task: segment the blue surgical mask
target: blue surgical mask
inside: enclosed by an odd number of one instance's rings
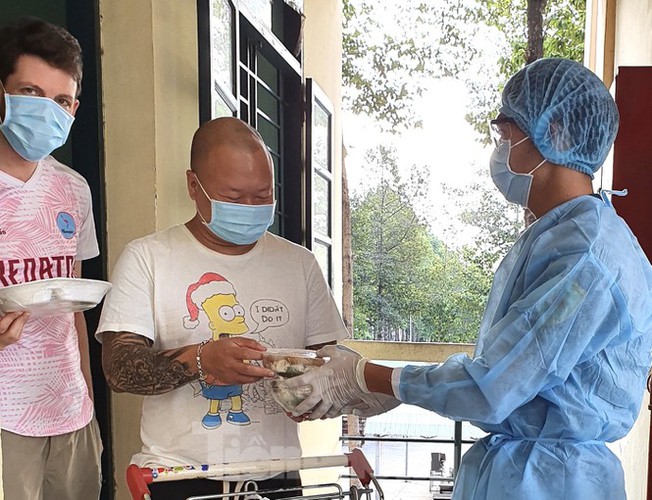
[[[495,149],[490,158],[490,170],[493,182],[506,199],[510,202],[518,204],[523,207],[527,207],[530,192],[533,179],[533,172],[546,162],[545,159],[541,162],[531,171],[527,174],[517,173],[512,170],[509,164],[510,150],[529,138],[525,137],[512,146],[510,140],[503,141]]]
[[[41,160],[66,142],[74,117],[67,112],[51,98],[8,94],[5,90],[4,96],[5,102],[5,116],[0,126],[0,130],[15,151],[26,160],[34,162]]]
[[[199,216],[212,233],[223,240],[238,245],[247,245],[255,242],[262,237],[274,220],[275,207],[276,203],[260,205],[252,205],[224,202],[210,198],[197,178],[197,182],[204,194],[211,201],[211,219],[208,223],[198,210]]]

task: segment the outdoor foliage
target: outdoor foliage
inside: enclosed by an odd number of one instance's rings
[[[477,265],[486,276],[492,276],[495,269],[500,261],[505,256],[524,228],[524,216],[522,208],[507,201],[488,188],[486,183],[476,182],[465,189],[450,188],[451,193],[461,211],[459,218],[462,222],[477,229],[474,239],[472,244],[465,245],[462,250],[465,259]],[[478,177],[487,176],[486,172],[478,172]]]
[[[487,122],[496,112],[502,87],[509,77],[525,65],[527,58],[527,0],[468,0],[385,2],[374,0],[344,0],[343,55],[343,85],[345,102],[353,112],[367,115],[377,120],[383,129],[394,132],[421,125],[414,108],[416,100],[427,88],[427,83],[431,78],[454,77],[466,82],[472,100],[467,119],[480,134],[479,138],[484,141],[488,136]],[[556,0],[543,2],[543,57],[563,57],[582,62],[586,0]],[[481,27],[497,29],[503,40],[505,49],[495,62],[480,62],[487,42]]]
[[[471,244],[455,249],[447,247],[419,215],[428,200],[424,188],[429,166],[413,167],[413,177],[407,183],[400,179],[395,151],[384,145],[368,152],[364,171],[381,180],[351,198],[354,323],[355,337],[369,339],[458,342],[474,341],[495,268],[523,228],[523,211],[495,195],[480,181],[464,189],[448,190],[461,208],[460,222],[476,230],[477,236]],[[421,125],[415,106],[433,78],[453,77],[465,83],[472,99],[466,118],[477,132],[479,142],[489,142],[488,121],[497,113],[502,87],[509,77],[523,67],[528,57],[527,0],[463,0],[395,2],[372,0],[343,0],[345,21],[343,33],[343,85],[345,105],[355,113],[369,116],[385,132],[396,134]],[[543,56],[568,58],[579,61],[583,59],[585,0],[535,0],[542,13]],[[487,59],[488,48],[493,49],[494,59]]]
[[[496,62],[499,86],[490,93],[482,81],[472,75],[464,74],[460,75],[469,89],[471,98],[471,108],[466,118],[479,133],[479,137],[488,141],[488,120],[496,115],[499,104],[499,95],[508,79],[525,65],[528,57],[527,14],[528,0],[487,0],[477,4],[477,16],[485,23],[498,29],[506,41],[508,49]],[[558,57],[571,59],[579,62],[583,62],[586,0],[556,0],[543,2],[543,57]]]
[[[353,237],[354,323],[356,338],[385,340],[439,341],[444,342],[473,342],[477,334],[482,311],[490,283],[490,278],[479,265],[464,259],[462,253],[452,251],[430,233],[427,226],[416,213],[415,207],[423,196],[424,179],[417,167],[413,168],[414,176],[407,184],[399,178],[394,150],[382,146],[367,153],[366,164],[368,169],[380,174],[378,183],[363,194],[354,196],[351,201],[351,220]]]
[[[478,49],[470,43],[476,30],[480,12],[466,7],[464,0],[454,0],[449,2],[417,1],[384,3],[371,0],[344,0],[343,65],[343,78],[344,96],[348,107],[356,113],[366,114],[375,119],[386,131],[395,132],[420,125],[420,121],[415,119],[414,100],[423,93],[429,79],[462,74],[468,67],[470,61],[478,54]]]

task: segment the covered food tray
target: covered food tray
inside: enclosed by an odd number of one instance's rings
[[[13,285],[0,288],[0,313],[5,314],[11,312],[17,312],[28,311],[33,317],[42,316],[51,316],[87,310],[96,306],[112,286],[109,282],[97,280],[77,278],[52,278]]]
[[[269,348],[263,354],[262,362],[263,366],[273,371],[279,376],[284,378],[288,378],[299,375],[324,364],[324,359],[318,357],[315,351],[304,349],[276,348]]]
[[[325,360],[318,357],[315,351],[302,349],[270,348],[263,353],[262,365],[276,373],[275,379],[265,379],[265,385],[271,393],[273,399],[287,412],[291,412],[305,399],[312,393],[312,386],[303,386],[296,388],[287,387],[286,380],[303,374],[316,369],[324,364]]]

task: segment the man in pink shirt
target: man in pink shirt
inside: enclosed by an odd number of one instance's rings
[[[0,287],[48,278],[81,276],[81,261],[98,256],[89,187],[82,176],[49,156],[52,151],[65,143],[78,106],[82,72],[81,50],[77,40],[61,28],[34,18],[20,20],[0,30]],[[0,413],[4,491],[7,498],[21,500],[87,500],[99,497],[101,443],[97,424],[94,418],[87,332],[83,312],[31,318],[27,313],[11,313],[0,317]]]

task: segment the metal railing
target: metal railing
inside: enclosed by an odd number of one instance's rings
[[[453,480],[456,476],[461,462],[462,450],[462,444],[473,444],[477,441],[475,439],[462,439],[462,422],[454,422],[454,435],[453,439],[426,438],[408,437],[384,437],[361,435],[344,435],[340,436],[340,441],[344,442],[363,441],[383,443],[384,442],[405,443],[405,473],[402,475],[384,475],[377,473],[376,478],[382,480],[426,481],[433,481],[433,476],[414,476],[408,475],[409,443],[432,444],[452,444],[454,449],[453,458],[453,470],[452,477],[442,477],[442,479]],[[346,478],[355,477],[351,475],[342,476]]]
[[[475,443],[476,439],[462,439],[462,422],[455,421],[453,439],[418,438],[396,437],[381,437],[345,434],[339,437],[343,443],[354,441],[385,442],[402,442],[406,443],[404,471],[404,475],[387,475],[377,474],[378,480],[403,481],[428,481],[432,485],[433,481],[453,482],[459,469],[462,455],[462,446],[466,444],[470,445]],[[445,361],[450,355],[461,352],[465,352],[471,356],[475,346],[471,344],[443,343],[426,343],[375,341],[347,340],[344,344],[370,359],[377,360],[430,363],[440,363]],[[453,469],[451,476],[441,476],[437,477],[408,475],[408,448],[410,443],[424,443],[453,445]],[[343,478],[354,478],[350,475],[342,475]],[[449,498],[447,497],[433,496],[433,498]]]

